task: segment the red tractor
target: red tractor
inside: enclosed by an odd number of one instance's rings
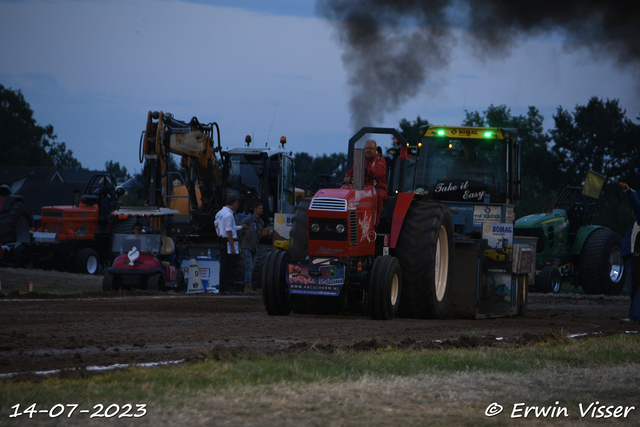
[[[171,226],[170,219],[180,211],[167,208],[141,207],[123,208],[114,212],[116,223],[122,221],[133,226],[134,232],[126,234],[113,234],[112,252],[117,255],[111,267],[106,270],[103,280],[103,291],[107,292],[125,289],[145,289],[163,291],[171,287],[184,293],[185,284],[180,263],[175,253],[176,246],[174,241],[167,233]],[[140,233],[135,229],[140,227]]]
[[[292,220],[291,243],[289,251],[274,251],[268,256],[263,269],[263,299],[269,315],[338,313],[345,309],[362,309],[374,319],[392,319],[395,315],[417,318],[442,318],[450,314],[476,318],[511,315],[525,312],[527,279],[532,267],[531,250],[513,239],[514,202],[519,198],[519,149],[516,129],[430,126],[420,129],[420,139],[410,146],[394,128],[363,128],[349,140],[348,164],[353,166],[353,185],[322,189],[299,205]],[[376,192],[374,185],[365,185],[364,148],[366,141],[374,139],[379,145],[391,136],[393,146],[387,150],[389,197],[382,210],[379,225],[374,226],[377,213]],[[473,163],[483,166],[481,171],[459,166],[471,149],[480,151]],[[491,252],[499,242],[503,256],[495,259],[483,255]]]

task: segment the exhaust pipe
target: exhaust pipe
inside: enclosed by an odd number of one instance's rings
[[[546,201],[546,214],[549,215],[553,213],[553,199],[551,198],[547,198]]]
[[[365,139],[363,138],[357,142],[354,146],[353,165],[353,184],[352,188],[355,189],[360,190],[364,189],[365,177],[365,162],[364,151]]]

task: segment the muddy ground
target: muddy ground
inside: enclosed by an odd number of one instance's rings
[[[0,379],[31,377],[33,372],[74,369],[74,376],[94,371],[93,367],[155,362],[192,361],[208,357],[223,358],[236,352],[276,353],[313,348],[321,350],[344,349],[366,349],[386,346],[430,348],[492,346],[518,346],[541,340],[549,334],[560,336],[604,336],[638,330],[638,326],[621,325],[619,319],[627,316],[629,296],[608,297],[568,294],[550,295],[530,294],[527,317],[500,318],[479,320],[465,319],[428,320],[396,319],[389,321],[374,321],[365,315],[351,314],[336,316],[293,315],[286,317],[269,317],[260,296],[221,296],[213,294],[185,295],[143,292],[101,293],[100,278],[49,272],[36,278],[34,292],[28,293],[29,273],[25,271],[2,269],[0,307]],[[55,295],[47,290],[66,288],[76,289],[81,284],[88,293]]]

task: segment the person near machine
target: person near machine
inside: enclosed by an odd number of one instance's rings
[[[136,222],[133,227],[133,234],[135,235],[139,235],[143,234],[143,226],[141,223],[137,222]]]
[[[214,224],[219,238],[220,250],[219,291],[221,293],[228,293],[235,292],[235,276],[237,271],[239,250],[238,238],[237,231],[247,227],[236,224],[235,213],[239,206],[238,197],[232,194],[226,198],[226,205],[216,215]]]
[[[460,156],[455,160],[453,162],[446,173],[444,179],[466,179],[477,182],[484,182],[485,178],[485,169],[484,164],[477,154],[475,145],[470,144],[465,144]]]
[[[375,225],[378,226],[383,206],[388,198],[386,175],[387,170],[386,166],[386,162],[383,156],[377,152],[377,145],[375,140],[367,140],[364,147],[365,157],[365,184],[371,185],[375,186],[377,198],[377,209]],[[353,172],[353,167],[351,167],[344,178],[343,183],[348,184],[352,182]]]
[[[627,231],[623,239],[621,253],[627,269],[632,273],[628,276],[632,277],[628,282],[631,304],[628,318],[621,319],[621,323],[636,323],[640,322],[640,293],[637,291],[640,286],[640,239],[637,238],[640,231],[640,201],[635,191],[631,190],[628,184],[619,181],[619,186],[626,192],[632,211],[633,222]]]
[[[241,225],[247,225],[248,229],[240,234],[240,246],[245,264],[245,273],[244,277],[245,287],[245,293],[253,290],[252,285],[252,275],[257,257],[258,250],[258,246],[264,227],[264,223],[261,218],[264,209],[262,202],[257,202],[253,207],[253,214],[242,220]]]

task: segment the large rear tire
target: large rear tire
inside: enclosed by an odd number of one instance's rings
[[[33,225],[33,220],[32,215],[24,201],[20,200],[15,200],[8,211],[4,214],[0,214],[0,244],[4,244],[16,242],[27,243],[30,241],[30,235],[29,230]]]
[[[95,275],[98,271],[100,267],[100,259],[96,251],[90,248],[82,248],[76,255],[74,262],[74,268],[75,272],[82,274],[86,274]]]
[[[626,273],[624,270],[624,263],[620,255],[622,240],[619,234],[607,229],[596,229],[585,239],[579,261],[579,282],[586,294],[620,295],[625,282]]]
[[[286,282],[286,271],[287,265],[291,258],[288,252],[284,251],[273,251],[268,256],[263,267],[262,278],[263,287],[262,292],[263,300],[266,310],[269,315],[287,316],[291,313],[291,301],[287,283]]]
[[[407,212],[402,227],[396,247],[395,254],[399,261],[402,273],[403,295],[398,312],[398,316],[417,318],[442,318],[446,316],[451,298],[451,279],[454,251],[454,245],[452,217],[448,206],[441,203],[422,201],[414,201]]]
[[[372,319],[377,320],[389,320],[393,319],[399,308],[402,286],[402,279],[400,265],[396,257],[387,256],[377,257],[372,268],[369,289],[369,305]]]

